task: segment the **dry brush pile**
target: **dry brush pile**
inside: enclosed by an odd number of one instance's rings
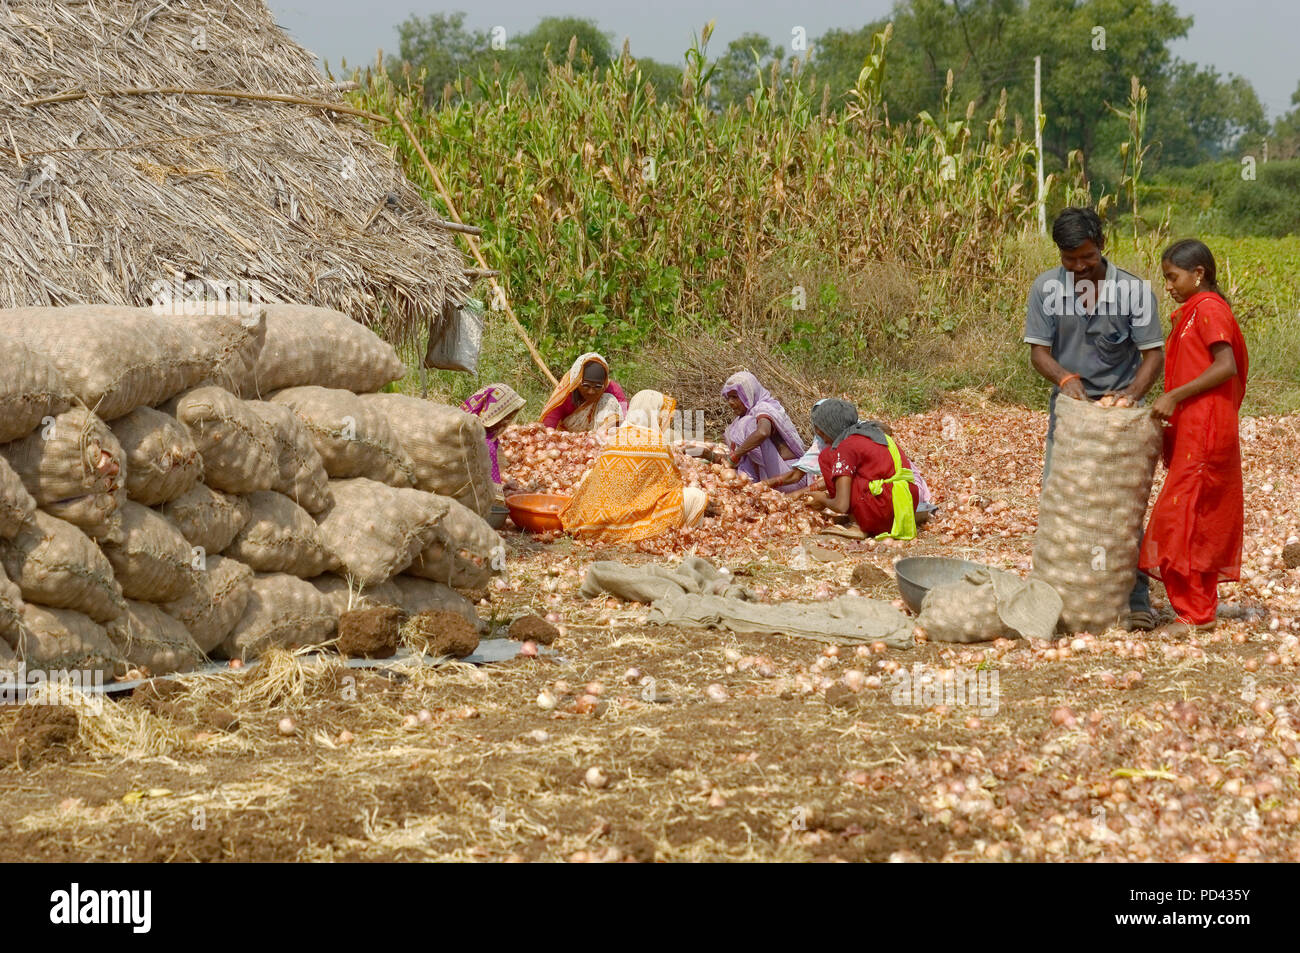
[[[185,671],[211,658],[248,659],[270,648],[321,644],[335,637],[340,615],[355,607],[392,606],[410,614],[447,609],[480,626],[471,601],[454,589],[481,589],[490,578],[499,539],[483,518],[494,497],[481,423],[456,409],[380,390],[405,372],[393,348],[346,315],[327,309],[275,304],[233,313],[164,314],[113,305],[0,310],[5,365],[0,392],[0,669],[81,669],[116,677]]]

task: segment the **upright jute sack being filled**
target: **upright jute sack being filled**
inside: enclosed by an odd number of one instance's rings
[[[1056,401],[1056,428],[1051,470],[1042,491],[1032,573],[1053,587],[1064,601],[1058,628],[1065,632],[1089,631],[1097,634],[1118,622],[1127,610],[1128,597],[1134,585],[1140,536],[1161,441],[1160,427],[1147,408],[1105,408],[1061,395]]]

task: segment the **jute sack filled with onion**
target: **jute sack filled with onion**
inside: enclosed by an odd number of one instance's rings
[[[191,546],[171,523],[152,509],[128,500],[122,507],[122,539],[117,542],[103,542],[101,548],[110,563],[125,598],[161,603],[183,597],[189,590],[193,575]]]
[[[283,388],[314,385],[363,393],[377,391],[403,376],[405,368],[393,347],[347,315],[327,308],[278,303],[264,305],[267,317],[265,339],[256,362],[256,380],[260,395],[265,396]]]
[[[429,611],[450,611],[462,616],[480,632],[486,630],[486,625],[479,617],[472,602],[467,598],[444,584],[422,578],[401,574],[390,580],[400,599],[399,605],[410,617]]]
[[[1024,579],[1013,573],[988,567],[968,571],[961,580],[930,589],[924,597],[917,622],[931,641],[966,643],[989,641],[999,638],[1015,639],[1022,638],[1048,639],[1054,636],[1063,601],[1052,587],[1040,579]]]
[[[0,455],[0,538],[11,538],[34,513],[37,507],[36,501],[26,489],[19,476],[5,458]]]
[[[287,496],[309,513],[318,513],[327,507],[330,501],[327,471],[304,421],[288,405],[260,400],[251,400],[244,403],[267,424],[276,444],[279,463],[279,473],[273,489]]]
[[[195,310],[188,301],[185,314],[162,314],[163,320],[182,327],[195,341],[201,355],[201,363],[186,383],[186,388],[212,385],[221,387],[243,398],[257,396],[256,373],[257,361],[265,342],[267,326],[265,306],[244,304],[222,307],[213,303]]]
[[[75,408],[61,414],[26,438],[1,446],[0,450],[38,505],[53,515],[74,524],[96,539],[113,539],[120,532],[119,505],[126,500],[126,462],[122,447],[104,421],[84,408]]]
[[[44,418],[57,415],[68,409],[73,399],[71,390],[55,366],[48,358],[24,344],[20,339],[0,334],[0,443],[5,443],[28,435],[39,426]]]
[[[412,463],[415,488],[452,498],[480,515],[487,515],[495,499],[496,491],[491,475],[491,464],[482,423],[479,418],[462,410],[404,394],[378,393],[361,396],[361,402],[380,409]]]
[[[97,622],[105,622],[120,616],[126,608],[121,588],[115,577],[111,564],[97,545],[76,526],[39,510],[12,540],[0,541],[0,563],[11,580],[18,585],[25,600],[37,602],[49,607],[73,609],[88,616]]]
[[[126,672],[126,661],[108,637],[104,627],[85,615],[74,610],[55,608],[29,603],[23,608],[22,625],[18,631],[4,636],[18,660],[30,670],[100,672],[107,681]]]
[[[218,553],[227,548],[251,517],[251,508],[247,498],[217,491],[204,484],[198,484],[180,497],[160,507],[159,512],[170,521],[190,544],[203,550],[201,554]]]
[[[318,526],[309,514],[285,495],[271,491],[258,491],[248,496],[251,513],[249,520],[223,553],[239,560],[257,572],[289,574],[303,578],[310,578],[340,566],[339,561],[326,544]]]
[[[435,527],[432,539],[407,570],[410,574],[459,588],[475,589],[486,585],[493,573],[503,569],[504,550],[500,537],[482,517],[454,500],[442,498],[447,502],[447,514]]]
[[[203,477],[203,459],[187,429],[173,416],[153,408],[141,407],[113,422],[111,428],[123,450],[126,461],[126,490],[128,498],[147,506],[155,506],[178,498],[193,488]]]
[[[216,386],[205,386],[188,392],[166,406],[188,430],[204,461],[204,482],[213,488],[231,493],[249,493],[273,488],[279,477],[278,447],[270,426],[243,401],[230,392]]]
[[[433,541],[439,525],[455,501],[409,488],[395,488],[373,480],[359,479],[332,480],[330,486],[334,503],[317,518],[325,543],[339,558],[343,565],[339,573],[358,585],[374,586],[403,571]]]
[[[245,610],[231,631],[214,653],[217,657],[247,660],[258,657],[271,647],[289,648],[315,645],[330,639],[337,628],[338,618],[329,601],[309,582],[284,573],[256,574],[251,584],[249,597]]]
[[[182,623],[170,616],[157,605],[128,599],[124,614],[106,625],[106,635],[130,667],[141,669],[154,676],[189,671],[206,662],[206,658]]]
[[[21,621],[22,611],[24,603],[22,598],[20,589],[8,576],[0,562],[0,637],[16,631]]]
[[[391,580],[369,586],[349,585],[347,580],[337,575],[324,574],[309,581],[326,600],[336,616],[354,610],[381,607],[403,608],[402,592]]]
[[[148,309],[108,305],[79,305],[59,307],[37,307],[0,310],[0,332],[17,338],[33,350],[47,357],[59,372],[72,393],[104,420],[113,420],[140,406],[157,406],[188,386],[187,380],[201,368],[204,359],[198,341],[182,326],[165,322]]]
[[[1056,404],[1056,428],[1051,471],[1042,491],[1033,560],[1033,574],[1057,590],[1064,603],[1058,627],[1062,631],[1099,633],[1118,622],[1127,610],[1128,598],[1134,584],[1140,536],[1161,441],[1160,427],[1147,408],[1104,407],[1059,395]]]
[[[234,559],[220,556],[206,556],[203,568],[194,574],[189,592],[183,598],[161,605],[164,611],[185,626],[200,649],[205,652],[211,652],[226,638],[240,618],[249,600],[253,573],[249,567]]]
[[[330,477],[334,479],[367,478],[398,487],[413,486],[414,465],[390,426],[385,411],[348,391],[314,386],[287,388],[273,395],[273,402],[290,407],[304,423]]]

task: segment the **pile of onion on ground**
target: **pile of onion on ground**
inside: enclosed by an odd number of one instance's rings
[[[769,543],[815,532],[830,523],[829,519],[793,499],[791,495],[756,484],[729,466],[710,462],[674,449],[673,456],[686,486],[702,488],[709,496],[712,510],[695,528],[676,530],[637,544],[638,551],[663,556],[690,553],[711,558],[761,550]],[[599,435],[551,430],[538,423],[508,428],[501,436],[501,464],[504,478],[524,492],[568,494],[589,470],[604,446]]]
[[[891,421],[899,446],[926,480],[939,512],[914,541],[886,545],[821,536],[819,541],[850,556],[884,549],[893,557],[926,553],[958,556],[1026,574],[1031,569],[1047,418],[1041,411],[995,404],[983,392],[954,393],[940,408]],[[1263,604],[1272,630],[1300,631],[1300,589],[1283,561],[1283,548],[1300,542],[1300,422],[1296,417],[1254,417],[1241,420],[1242,451],[1247,500],[1241,583],[1221,588],[1224,602]],[[708,491],[716,513],[693,530],[677,530],[638,544],[637,551],[658,558],[692,553],[733,565],[763,552],[780,559],[793,552],[799,537],[815,534],[831,521],[785,494],[754,485],[732,469],[674,451],[684,482]],[[502,436],[502,468],[506,479],[519,487],[538,492],[568,493],[590,468],[603,447],[598,435],[562,433],[531,424],[507,429]],[[1158,467],[1150,501],[1154,503],[1164,480],[1164,467]]]

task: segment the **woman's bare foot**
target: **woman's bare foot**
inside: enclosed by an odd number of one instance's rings
[[[1201,624],[1192,624],[1176,620],[1160,627],[1153,632],[1156,636],[1174,639],[1185,638],[1191,635],[1212,632],[1215,627],[1215,623]]]

